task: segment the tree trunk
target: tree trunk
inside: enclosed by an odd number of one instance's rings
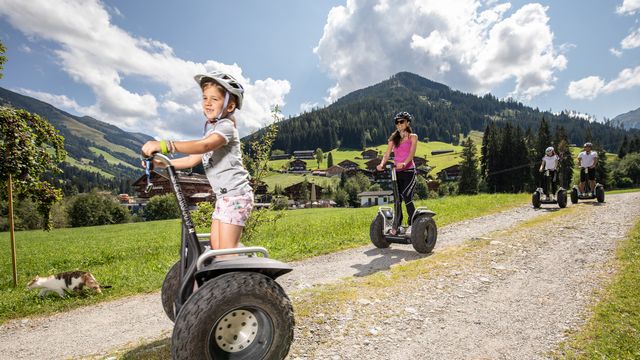
[[[11,174],[9,174],[8,181],[8,218],[10,230],[10,238],[11,248],[12,264],[13,282],[14,288],[17,287],[17,276],[16,253],[16,248],[14,234],[13,206],[12,201],[12,179]]]

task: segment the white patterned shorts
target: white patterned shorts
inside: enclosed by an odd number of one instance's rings
[[[253,208],[254,204],[253,193],[249,192],[242,195],[220,197],[216,200],[215,209],[212,215],[212,220],[218,220],[223,223],[231,224],[240,226],[244,226]]]

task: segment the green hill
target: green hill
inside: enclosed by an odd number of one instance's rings
[[[126,132],[114,126],[87,116],[81,117],[75,116],[56,108],[51,105],[30,97],[18,94],[0,87],[0,105],[7,105],[27,110],[47,119],[60,133],[65,139],[65,149],[68,153],[66,161],[61,167],[64,173],[57,177],[65,193],[82,192],[98,187],[126,192],[130,181],[140,176],[138,152],[144,142],[154,138],[143,134]]]
[[[392,120],[393,115],[399,111],[409,111],[415,118],[411,125],[420,140],[437,141],[458,144],[459,134],[466,136],[472,131],[483,131],[488,121],[497,121],[499,126],[508,121],[524,129],[529,128],[536,132],[543,117],[547,120],[552,131],[558,126],[564,126],[571,143],[582,143],[588,137],[609,151],[617,151],[627,130],[614,126],[611,122],[603,123],[591,122],[562,113],[556,114],[531,108],[513,100],[500,100],[490,94],[481,97],[454,90],[443,84],[437,83],[408,72],[401,72],[378,84],[352,92],[326,107],[283,120],[274,147],[289,153],[299,150],[313,150],[320,147],[324,152],[339,148],[362,149],[364,144],[384,144],[394,126]]]

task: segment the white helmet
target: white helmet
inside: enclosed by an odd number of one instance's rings
[[[551,147],[547,147],[545,151],[546,154],[550,154],[550,153],[554,152],[554,148],[550,146]]]
[[[204,74],[199,74],[194,76],[195,81],[201,86],[203,80],[210,79],[214,81],[222,86],[230,93],[236,97],[237,101],[236,108],[240,110],[242,106],[244,89],[240,83],[234,78],[230,75],[217,71]],[[224,108],[227,104],[225,101]]]

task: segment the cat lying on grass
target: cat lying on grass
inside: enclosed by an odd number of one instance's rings
[[[101,288],[108,288],[108,286],[102,287],[100,285],[95,278],[90,272],[82,271],[69,271],[46,277],[35,276],[27,285],[27,290],[37,289],[41,289],[38,296],[43,297],[50,292],[55,292],[61,297],[65,297],[65,291],[81,292],[85,287],[92,289],[98,294],[102,293]]]

